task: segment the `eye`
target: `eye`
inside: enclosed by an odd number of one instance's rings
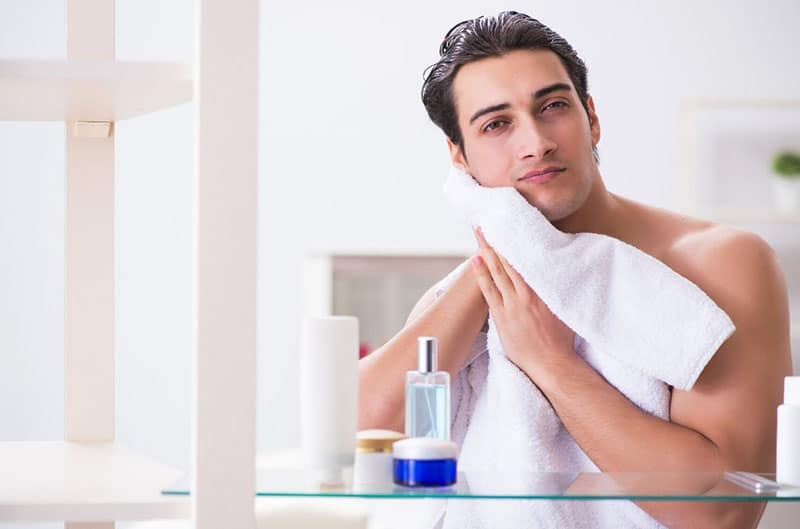
[[[555,101],[546,105],[542,110],[543,111],[554,110],[558,110],[562,108],[566,108],[568,106],[566,102],[562,101]]]
[[[485,125],[482,130],[484,132],[492,132],[498,130],[506,125],[508,121],[499,119],[498,120],[494,120]]]

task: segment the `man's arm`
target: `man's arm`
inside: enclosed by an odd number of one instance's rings
[[[502,275],[505,264],[482,244],[481,254],[488,265],[475,267],[484,294],[494,295],[499,313],[507,316],[498,318],[491,299],[489,303],[507,354],[546,395],[567,429],[593,462],[603,471],[686,471],[734,469],[767,472],[774,469],[776,405],[781,401],[782,377],[791,373],[786,287],[772,251],[757,237],[741,234],[713,246],[702,255],[673,268],[702,287],[732,318],[738,330],[716,353],[690,392],[673,391],[670,423],[641,411],[573,352],[566,327],[545,308],[534,292],[524,293],[510,269],[511,283]],[[687,527],[698,528],[753,527],[764,505],[751,503],[672,503],[652,502],[639,504],[653,516],[673,528]]]
[[[361,360],[359,364],[359,429],[382,428],[404,431],[404,407],[405,373],[417,368],[417,337],[422,336],[437,336],[439,344],[439,369],[448,371],[453,379],[463,364],[472,344],[488,315],[488,309],[472,272],[467,265],[448,289],[437,299],[432,289],[424,295],[413,309],[404,328],[386,344]]]

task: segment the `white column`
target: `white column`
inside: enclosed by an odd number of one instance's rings
[[[72,122],[67,122],[66,131],[65,274],[64,399],[65,441],[114,441],[114,137],[90,138],[77,136]],[[67,0],[67,59],[72,60],[115,60],[115,29],[114,2],[105,0]],[[114,522],[66,523],[66,529],[113,529]]]
[[[197,195],[197,322],[194,369],[193,476],[192,480],[193,526],[199,529],[237,528],[250,529],[254,528],[256,352],[256,259],[258,83],[258,0],[199,0],[197,12],[196,78],[195,93],[197,137],[196,146]]]
[[[66,441],[113,441],[114,434],[114,137],[100,138],[72,137],[73,124],[67,123],[66,159],[65,254],[65,339],[64,346],[65,392],[64,396],[65,436]]]

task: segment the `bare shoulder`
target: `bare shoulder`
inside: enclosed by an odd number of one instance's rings
[[[755,234],[729,226],[703,222],[694,229],[687,230],[671,240],[663,256],[664,262],[680,274],[694,282],[726,310],[745,310],[748,306],[753,307],[758,300],[776,299],[775,294],[785,293],[785,285],[782,272],[775,252],[762,238]]]
[[[784,289],[783,276],[775,253],[765,241],[757,235],[731,226],[722,225],[629,201],[625,201],[628,212],[624,220],[628,228],[623,239],[665,263],[675,271],[695,283],[726,310],[744,302],[755,294]]]
[[[708,223],[699,223],[672,239],[665,252],[663,261],[674,270],[696,284],[729,315],[736,327],[735,332],[720,348],[708,363],[692,389],[687,392],[673,391],[671,408],[671,420],[700,432],[717,445],[729,468],[772,469],[774,464],[775,407],[780,403],[783,377],[791,373],[788,300],[784,278],[776,254],[760,236],[733,227]],[[735,424],[748,424],[749,432],[736,428]]]
[[[711,223],[704,223],[696,228],[685,231],[671,240],[664,259],[678,265],[699,266],[708,271],[714,269],[717,273],[740,270],[744,267],[762,266],[777,262],[774,252],[762,238],[755,234],[729,226]]]
[[[729,315],[736,327],[736,332],[722,347],[710,365],[704,380],[714,380],[715,367],[737,366],[736,370],[744,377],[756,375],[756,371],[746,369],[755,362],[765,362],[775,369],[774,373],[785,372],[790,363],[788,298],[783,273],[776,255],[772,248],[758,235],[729,226],[693,218],[635,203],[629,203],[633,212],[628,218],[638,231],[632,231],[636,246],[652,255],[695,284]]]
[[[758,235],[729,226],[709,223],[698,229],[688,231],[673,240],[664,256],[664,262],[674,270],[696,284],[730,316],[737,329],[735,342],[748,341],[754,346],[735,355],[755,354],[755,348],[763,352],[767,343],[771,343],[770,349],[783,348],[781,344],[775,342],[775,338],[785,336],[788,348],[789,325],[788,300],[785,281],[777,256],[771,247]]]

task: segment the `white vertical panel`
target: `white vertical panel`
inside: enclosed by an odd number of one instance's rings
[[[112,441],[114,437],[114,223],[114,138],[97,139],[71,138],[68,126],[66,155],[67,181],[65,216],[65,298],[64,387],[65,439],[69,441]]]
[[[107,0],[67,0],[67,58],[71,60],[115,60],[115,2]]]
[[[110,441],[114,439],[114,143],[113,136],[98,139],[74,137],[72,124],[68,123],[66,129],[65,275],[64,402],[65,424],[65,439],[69,441]],[[72,60],[114,60],[115,22],[113,0],[67,0],[67,59]],[[113,529],[114,522],[66,523],[66,529]]]
[[[114,439],[114,138],[74,138],[72,124],[68,124],[66,132],[65,276],[65,439],[71,441],[109,441]],[[103,0],[68,0],[67,52],[69,60],[114,59],[114,3]]]
[[[193,440],[193,525],[198,529],[218,529],[223,527],[250,529],[254,527],[256,353],[256,266],[258,67],[258,0],[199,0],[197,12],[196,80],[197,174],[197,314]]]

